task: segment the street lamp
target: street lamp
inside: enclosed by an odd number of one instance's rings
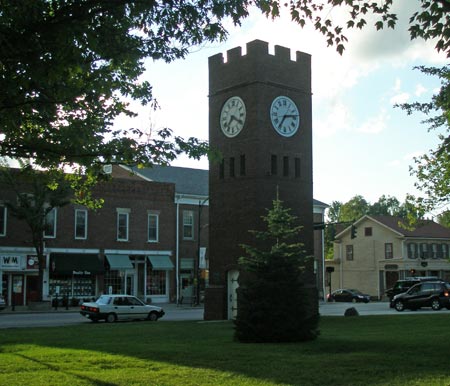
[[[195,293],[196,305],[200,305],[200,270],[201,248],[201,228],[202,230],[201,223],[201,217],[202,209],[204,205],[208,200],[206,197],[203,201],[199,200],[198,207],[198,234],[197,257],[195,266],[196,270],[195,275]]]

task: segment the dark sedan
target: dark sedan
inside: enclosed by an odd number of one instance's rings
[[[368,303],[370,300],[370,295],[364,294],[358,290],[354,289],[339,289],[334,291],[327,295],[328,302],[354,302],[352,303],[361,302]]]

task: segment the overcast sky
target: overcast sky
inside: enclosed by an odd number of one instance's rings
[[[311,28],[302,29],[287,19],[278,19],[272,22],[255,12],[245,20],[240,28],[229,27],[229,38],[223,43],[193,48],[188,58],[171,63],[148,62],[146,77],[154,86],[154,95],[162,108],[156,113],[144,108],[133,124],[145,129],[150,125],[155,128],[171,127],[177,135],[185,137],[193,136],[208,140],[208,57],[238,46],[245,48],[246,43],[256,39],[267,41],[272,51],[275,44],[290,48],[292,52],[301,51],[312,55],[312,78],[314,173],[314,197],[322,202],[346,201],[358,194],[373,204],[383,194],[397,197],[400,201],[404,200],[407,193],[414,193],[414,177],[410,176],[409,166],[413,164],[413,157],[424,153],[438,144],[437,133],[429,133],[421,121],[425,117],[418,115],[408,116],[401,109],[393,107],[395,103],[422,101],[428,101],[439,86],[437,79],[424,75],[413,67],[418,65],[439,66],[446,64],[445,55],[435,53],[433,42],[410,41],[407,23],[419,1],[403,0],[398,2],[395,10],[400,17],[396,30],[375,31],[370,25],[362,31],[358,30],[347,32],[348,41],[343,57],[336,53],[334,47],[327,47],[325,38]],[[209,162],[205,159],[199,162],[182,158],[172,165],[207,169]],[[339,12],[335,10],[331,14],[334,20],[340,20]],[[118,124],[128,124],[119,119]]]

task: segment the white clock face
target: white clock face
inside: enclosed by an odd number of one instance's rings
[[[281,135],[286,137],[290,137],[294,135],[297,131],[299,127],[300,118],[299,111],[296,105],[293,100],[288,97],[284,96],[279,96],[274,99],[271,106],[270,111],[270,115],[272,124],[275,130]]]
[[[233,96],[226,101],[223,106],[221,111],[220,118],[220,124],[222,131],[227,137],[231,138],[237,136],[243,128],[245,122],[246,116],[246,110],[245,105],[242,99],[237,96]]]

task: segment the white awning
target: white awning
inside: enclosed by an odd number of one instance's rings
[[[152,266],[153,270],[172,270],[174,269],[174,265],[168,255],[150,255],[148,256],[147,256],[149,261]]]

